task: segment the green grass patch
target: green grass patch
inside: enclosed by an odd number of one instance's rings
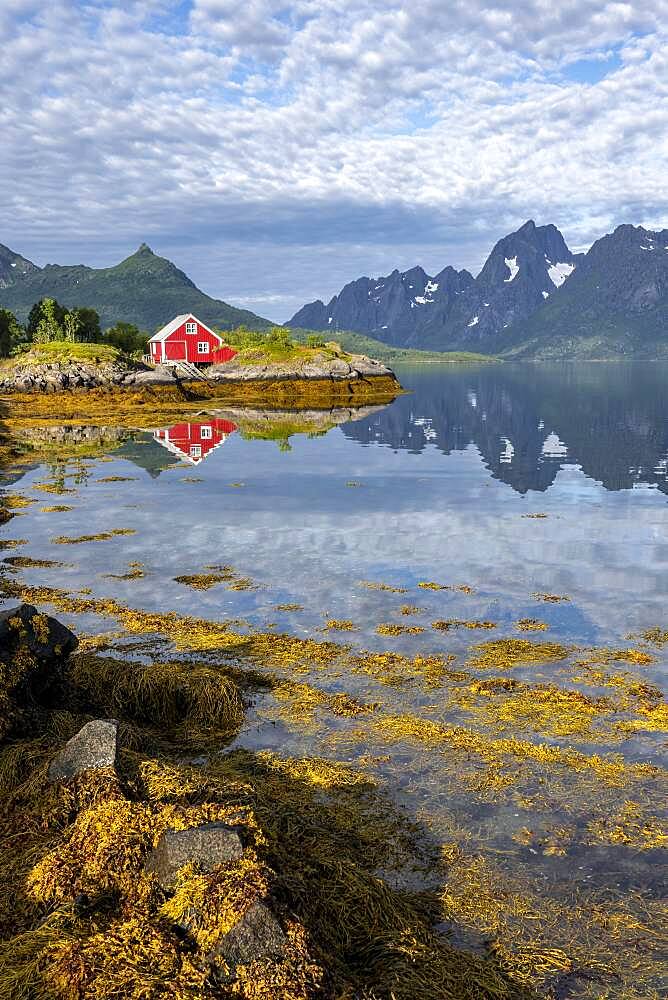
[[[301,344],[293,343],[289,345],[267,343],[260,346],[247,348],[240,350],[234,359],[235,363],[251,365],[269,363],[281,363],[302,365],[312,363],[316,364],[330,361],[338,358],[345,361],[350,361],[351,355],[345,351],[337,344],[330,343],[324,347],[312,348]]]
[[[24,365],[50,363],[82,362],[95,364],[110,363],[117,361],[122,355],[118,349],[110,345],[95,343],[84,343],[64,341],[55,341],[42,344],[32,344],[30,350],[15,357],[4,361],[3,365],[7,367],[13,367],[19,364]]]
[[[223,334],[226,343],[235,348],[238,352],[234,360],[236,364],[251,365],[271,363],[276,364],[284,363],[298,366],[310,363],[322,363],[337,359],[349,361],[351,356],[338,343],[326,342],[320,334],[309,334],[300,339],[293,338],[291,331],[283,327],[274,327],[267,333],[241,327]]]

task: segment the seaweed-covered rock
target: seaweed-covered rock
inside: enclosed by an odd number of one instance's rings
[[[77,646],[77,639],[71,631],[55,619],[38,611],[34,606],[23,604],[16,608],[0,611],[0,739],[4,738],[20,721],[47,699],[51,692],[61,686],[64,678],[66,657]]]
[[[155,873],[162,888],[169,890],[175,886],[177,872],[187,864],[194,864],[205,873],[209,873],[218,865],[238,859],[243,854],[243,847],[236,831],[231,827],[221,823],[209,823],[185,830],[167,830],[160,838],[158,843],[146,862],[146,870]]]
[[[221,937],[212,953],[208,956],[208,960],[217,965],[217,960],[222,959],[233,973],[238,965],[249,965],[250,963],[268,959],[278,961],[286,956],[287,938],[277,919],[263,901],[255,901],[231,929]]]
[[[118,721],[111,719],[98,719],[85,724],[77,734],[71,738],[51,762],[48,774],[50,781],[69,781],[86,771],[105,768],[113,768],[116,762],[118,743]]]
[[[47,663],[72,651],[77,646],[77,639],[70,630],[55,619],[38,611],[33,605],[23,604],[16,608],[0,611],[0,656],[5,662],[8,654],[14,651],[20,646],[26,646],[40,663]]]

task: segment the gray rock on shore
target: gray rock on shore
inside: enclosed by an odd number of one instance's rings
[[[222,958],[229,967],[232,975],[238,965],[247,965],[252,962],[264,959],[279,961],[285,956],[287,943],[286,935],[275,916],[263,901],[255,901],[231,929],[219,939],[214,949],[207,958],[215,967],[215,958]]]
[[[184,830],[167,830],[161,836],[145,865],[145,870],[155,874],[161,887],[167,891],[173,889],[178,871],[188,864],[196,864],[201,871],[209,874],[217,865],[239,859],[243,853],[243,847],[236,831],[225,824],[212,822]]]
[[[129,373],[128,365],[118,362],[99,365],[91,363],[63,362],[23,365],[19,359],[10,374],[3,372],[0,378],[0,391],[39,392],[51,393],[65,390],[80,389],[88,389],[122,384]]]
[[[168,892],[175,888],[177,872],[188,864],[194,864],[204,874],[213,872],[216,867],[239,859],[243,853],[243,846],[235,829],[225,824],[212,822],[184,830],[166,830],[147,859],[144,870],[155,874],[161,887]],[[263,959],[279,960],[285,955],[287,940],[283,929],[267,904],[258,899],[246,911],[232,928],[220,938],[205,960],[219,973],[218,959],[223,959],[233,975],[236,966]],[[183,933],[191,932],[202,916],[196,906],[191,906],[176,924]]]
[[[85,724],[77,734],[69,740],[51,762],[48,772],[49,781],[70,781],[86,771],[115,767],[118,747],[118,721],[111,719],[98,719]]]
[[[177,383],[178,379],[176,371],[173,366],[161,365],[156,365],[155,368],[151,368],[128,373],[122,381],[123,386],[130,385],[144,386],[151,385],[168,385]]]

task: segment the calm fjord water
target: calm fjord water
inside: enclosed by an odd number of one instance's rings
[[[658,764],[662,738],[659,726],[616,731],[614,719],[596,731],[596,716],[619,690],[638,707],[653,685],[664,682],[667,646],[652,646],[648,662],[616,661],[613,654],[580,667],[575,647],[651,648],[628,635],[668,624],[668,364],[631,364],[440,366],[400,369],[398,376],[408,392],[386,407],[364,412],[322,434],[263,440],[235,414],[201,414],[154,433],[75,428],[44,430],[65,442],[103,433],[103,454],[59,467],[29,465],[11,487],[34,500],[0,535],[27,538],[20,555],[66,561],[65,567],[9,569],[27,583],[115,598],[130,607],[216,619],[242,618],[254,629],[349,643],[353,650],[455,656],[454,667],[470,670],[445,680],[421,665],[394,679],[385,659],[354,670],[292,665],[284,675],[329,693],[346,692],[371,709],[368,715],[319,717],[299,686],[257,695],[236,743],[287,754],[332,756],[368,769],[437,843],[448,845],[451,877],[464,892],[473,867],[457,869],[458,847],[522,888],[495,890],[491,874],[485,887],[493,899],[532,900],[536,933],[565,956],[578,940],[602,968],[617,960],[625,927],[636,928],[633,948],[609,993],[595,978],[574,979],[551,996],[659,998],[659,974],[639,928],[652,923],[660,887],[655,830],[661,795],[653,769],[599,774],[596,754],[618,751],[630,762]],[[473,644],[505,636],[566,645],[571,657],[478,669],[467,657]],[[194,589],[174,577],[211,572],[211,567],[230,566],[242,588]],[[518,692],[517,705],[481,700],[476,681],[510,671],[502,690]],[[102,532],[130,528],[136,533],[71,545],[53,545],[53,538]],[[478,745],[448,731],[443,749],[439,725],[472,726],[487,741]],[[89,631],[115,630],[117,621],[58,613]],[[494,630],[433,629],[433,621],[494,622]],[[526,745],[493,742],[517,737],[546,746],[545,756],[524,757]],[[576,757],[551,768],[549,749],[575,747]],[[538,717],[521,691],[539,691],[548,710]],[[516,629],[520,619],[540,620],[549,629],[530,633]],[[563,706],[585,713],[561,730]],[[54,497],[37,491],[45,482],[73,491]],[[350,631],[324,631],[328,619],[353,623]],[[413,633],[376,632],[379,625],[416,627]],[[480,945],[474,935],[453,935],[466,948]],[[61,503],[72,509],[46,512],[43,507]],[[462,899],[455,920],[466,924]],[[132,562],[142,569],[122,580]],[[545,602],[537,593],[565,599]],[[554,690],[568,690],[564,704]],[[427,871],[415,883],[429,884]]]
[[[35,504],[21,520],[21,532],[29,531],[28,555],[55,554],[48,541],[55,535],[93,533],[113,527],[136,528],[136,535],[65,550],[73,565],[59,574],[61,585],[91,588],[143,607],[212,616],[243,614],[257,624],[268,620],[293,628],[297,621],[273,610],[278,602],[303,604],[298,631],[322,625],[322,616],[354,619],[368,645],[380,645],[372,629],[396,610],[397,595],[358,587],[363,579],[414,589],[420,580],[469,585],[477,593],[421,592],[417,602],[442,617],[492,618],[500,624],[537,613],[534,591],[569,595],[568,604],[539,607],[554,636],[578,642],[619,642],[628,632],[664,623],[668,590],[668,400],[665,364],[591,364],[554,366],[425,367],[400,369],[399,376],[409,393],[383,409],[318,436],[293,435],[288,447],[273,440],[247,440],[226,421],[206,457],[182,461],[182,441],[166,445],[165,434],[138,433],[112,447],[104,466],[90,465],[68,512],[43,514]],[[194,592],[172,581],[176,575],[200,572],[205,564],[227,564],[264,586],[260,590]],[[113,581],[104,573],[122,574],[132,559],[145,563],[146,577],[129,582]],[[25,490],[45,478],[46,468],[33,468],[19,482]],[[410,638],[411,650],[441,645],[429,634]],[[32,571],[30,580],[53,581],[53,573]],[[123,482],[99,482],[115,475],[133,478]]]

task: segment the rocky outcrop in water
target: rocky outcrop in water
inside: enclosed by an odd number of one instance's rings
[[[224,806],[221,799],[238,797],[233,781],[207,803],[191,803],[177,792],[173,802],[165,802],[148,775],[158,760],[145,757],[144,782],[121,751],[118,721],[99,717],[85,723],[61,746],[62,734],[93,708],[77,678],[76,638],[64,625],[26,604],[0,613],[0,749],[3,753],[3,781],[13,792],[7,807],[13,818],[12,835],[7,839],[7,816],[3,816],[3,863],[10,843],[19,846],[40,827],[41,849],[30,859],[32,891],[42,907],[16,906],[17,928],[11,900],[9,937],[24,931],[41,955],[43,914],[56,898],[67,900],[77,928],[63,933],[61,954],[44,956],[45,977],[68,983],[69,958],[76,955],[82,983],[104,979],[107,960],[121,942],[126,979],[122,995],[136,997],[145,946],[150,950],[152,984],[162,983],[165,967],[176,977],[183,959],[189,965],[188,996],[208,997],[207,981],[233,986],[235,995],[254,996],[255,983],[276,980],[276,988],[266,996],[311,996],[302,983],[316,981],[321,973],[309,955],[304,928],[278,903],[267,881],[273,874],[256,854],[258,828],[254,815],[245,804]],[[12,952],[2,939],[16,981],[24,983],[21,947]],[[63,987],[56,995],[83,999],[104,995],[94,987],[82,991],[77,984],[76,994]],[[100,915],[110,922],[109,935],[96,937]],[[169,690],[183,713],[182,691]],[[45,854],[42,826],[53,834]]]
[[[118,362],[98,365],[72,362],[62,363],[24,364],[18,362],[12,370],[0,373],[0,392],[45,393],[102,388],[140,388],[156,386],[176,386],[194,381],[187,373],[173,366],[159,365],[152,367]],[[353,356],[345,360],[341,358],[316,360],[307,364],[285,363],[242,364],[234,360],[202,370],[202,381],[209,383],[235,383],[321,380],[357,382],[379,377],[394,379],[392,371],[380,362],[364,356]]]
[[[354,355],[345,360],[341,358],[328,359],[316,357],[313,361],[306,364],[276,363],[242,364],[234,360],[210,367],[206,373],[209,379],[218,382],[284,381],[289,380],[295,381],[312,380],[354,381],[379,377],[394,378],[393,372],[381,362],[362,355]]]
[[[71,362],[62,363],[54,362],[39,364],[23,364],[18,360],[15,366],[11,371],[3,370],[0,379],[0,391],[35,392],[43,392],[52,393],[67,390],[98,388],[104,386],[121,386],[136,371],[127,364],[118,362],[102,364]]]

